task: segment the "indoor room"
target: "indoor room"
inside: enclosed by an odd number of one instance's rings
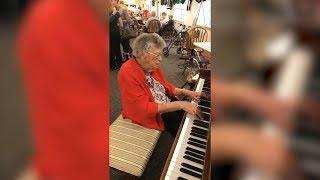
[[[210,120],[210,71],[212,67],[211,60],[211,33],[213,27],[211,23],[211,1],[179,1],[126,0],[122,1],[115,1],[113,12],[109,12],[110,36],[110,132],[110,179],[117,179],[137,177],[144,179],[175,178],[179,177],[189,179],[203,177],[208,177],[210,166],[208,159],[208,154],[204,155],[209,144]],[[200,151],[200,155],[190,151],[186,151],[187,158],[185,163],[181,162],[181,174],[171,170],[170,162],[176,162],[172,158],[175,148],[181,145],[178,139],[180,132],[173,135],[169,132],[161,130],[161,126],[151,124],[131,113],[127,104],[133,104],[132,109],[137,108],[135,114],[148,114],[148,108],[143,111],[138,109],[143,98],[132,91],[144,92],[144,84],[139,84],[139,88],[128,86],[131,77],[137,86],[140,79],[139,73],[130,63],[134,61],[138,62],[139,67],[145,67],[139,58],[142,49],[142,54],[147,54],[147,58],[152,59],[157,55],[160,60],[159,68],[163,74],[165,80],[180,90],[188,92],[169,102],[196,103],[187,95],[193,92],[207,93],[207,97],[200,97],[200,102],[204,104],[201,111],[209,119],[199,126],[200,132],[206,134],[205,138],[191,137],[195,144],[190,146]],[[183,125],[187,124],[189,116],[196,116],[188,113],[184,108],[181,116],[170,116],[170,120],[175,121],[179,118],[178,131],[183,130]],[[150,53],[142,43],[161,41],[165,42],[160,48],[152,49]],[[156,96],[151,87],[152,96]],[[165,113],[160,113],[163,120]],[[148,76],[142,80],[148,81]],[[115,23],[117,14],[119,18]],[[202,143],[199,148],[197,143]],[[164,85],[167,93],[167,86]],[[180,139],[184,138],[181,134]]]

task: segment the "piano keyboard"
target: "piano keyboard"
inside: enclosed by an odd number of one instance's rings
[[[207,147],[208,141],[210,134],[209,127],[210,129],[210,99],[205,99],[201,98],[197,106],[202,110],[204,116],[203,119],[199,119],[199,118],[190,114],[187,114],[184,123],[178,140],[176,145],[167,171],[164,179],[167,180],[180,180],[186,179],[190,180],[197,179],[202,179],[204,171],[205,161],[207,153],[206,151]],[[206,92],[210,94],[210,81],[206,82],[201,77],[198,82],[195,92]],[[193,104],[198,102],[192,101]]]

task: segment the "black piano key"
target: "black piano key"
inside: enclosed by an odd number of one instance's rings
[[[202,116],[203,116],[202,120],[207,121],[209,122],[211,118],[210,115],[210,113],[203,112]]]
[[[195,163],[197,163],[203,165],[204,165],[204,161],[191,157],[187,155],[185,155],[182,157]]]
[[[198,123],[194,123],[192,126],[192,127],[199,128],[205,128],[203,127],[202,126],[197,124]],[[207,129],[207,128],[206,127],[206,129]]]
[[[180,171],[187,174],[195,177],[200,178],[202,177],[201,174],[199,174],[184,168],[180,168]]]
[[[203,126],[209,127],[209,123],[205,122],[200,119],[195,119],[194,122],[200,124],[205,125]]]
[[[190,141],[189,141],[186,143],[197,147],[200,148],[206,149],[206,146],[205,145],[201,145],[201,144]]]
[[[206,136],[193,132],[191,132],[190,135],[200,138],[205,139],[206,141],[207,137]]]
[[[200,99],[200,102],[197,104],[199,105],[207,107],[211,107],[211,102],[209,101],[205,101]]]
[[[204,145],[208,144],[204,141],[200,141],[202,140],[195,139],[191,137],[190,136],[189,140],[200,144]]]
[[[206,89],[202,89],[202,92],[210,94],[211,93],[210,90]]]
[[[207,134],[204,133],[195,129],[192,129],[191,132],[196,133],[200,135],[205,136],[205,138],[207,138]]]
[[[211,88],[211,82],[209,81],[205,81],[204,85],[202,85],[204,86],[202,87]]]
[[[200,122],[194,121],[193,123],[194,125],[202,127],[208,129],[209,125],[208,123],[205,124]]]
[[[186,150],[199,154],[204,156],[205,154],[205,152],[197,150],[193,148],[189,147],[187,147]]]
[[[207,87],[203,87],[202,89],[202,93],[203,91],[210,92],[211,89]]]
[[[209,132],[205,129],[199,128],[201,127],[192,126],[192,128],[200,131],[204,133],[208,133]]]
[[[211,110],[211,106],[205,106],[198,103],[200,109],[201,108],[208,110]],[[207,112],[206,110],[205,112]],[[208,113],[209,113],[209,112],[208,111]]]
[[[203,160],[204,160],[204,156],[194,153],[190,152],[191,151],[186,151],[185,154],[190,156],[196,158]]]
[[[209,134],[208,133],[208,131],[194,126],[190,129],[195,130],[205,135]]]
[[[208,97],[200,97],[200,101],[209,102],[211,102],[210,96],[208,100]],[[211,105],[211,104],[210,103],[210,105]],[[210,107],[210,106],[209,105],[209,107]]]
[[[199,106],[199,107],[202,111],[203,112],[209,113],[209,115],[211,111],[210,108],[206,108],[206,107]]]
[[[182,177],[178,177],[177,180],[189,180]]]
[[[211,86],[212,85],[208,82],[211,80],[207,81],[207,80],[203,83],[203,87],[206,87],[207,88]]]
[[[184,167],[198,172],[201,173],[203,172],[203,169],[196,167],[192,165],[185,163],[180,164]]]

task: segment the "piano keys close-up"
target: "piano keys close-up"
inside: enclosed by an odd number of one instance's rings
[[[214,20],[216,28],[214,35],[214,49],[216,53],[214,67],[213,93],[215,122],[211,132],[211,156],[213,161],[212,178],[218,179],[319,179],[319,137],[320,133],[319,124],[319,61],[319,1],[236,1],[216,1],[214,8]]]

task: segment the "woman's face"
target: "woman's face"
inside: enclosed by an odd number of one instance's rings
[[[140,59],[139,62],[141,66],[145,71],[150,72],[151,72],[160,67],[162,59],[162,50],[163,49],[152,46],[151,46],[148,51],[143,54]]]

